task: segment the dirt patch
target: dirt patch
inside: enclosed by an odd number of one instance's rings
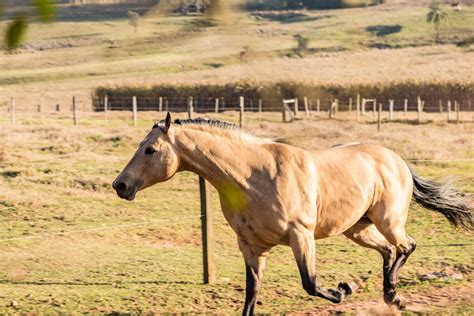
[[[460,286],[449,286],[441,288],[432,288],[428,291],[423,293],[416,293],[403,295],[407,300],[407,311],[413,313],[419,313],[423,314],[440,308],[466,304],[471,306],[474,302],[473,296],[474,290],[474,282],[471,281]],[[306,311],[293,313],[290,315],[327,315],[349,313],[359,315],[400,315],[399,311],[386,305],[382,299],[354,302],[349,302],[338,305],[331,305],[319,307]]]

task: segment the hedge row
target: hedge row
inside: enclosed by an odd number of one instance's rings
[[[314,102],[319,99],[323,105],[335,99],[339,99],[345,105],[351,97],[355,105],[355,99],[358,93],[362,98],[376,98],[378,102],[385,104],[392,98],[395,102],[395,110],[403,106],[404,100],[408,99],[410,105],[415,104],[418,96],[425,101],[426,110],[437,108],[440,99],[444,102],[448,100],[457,101],[461,104],[461,109],[468,109],[470,102],[474,102],[474,83],[439,83],[405,82],[389,84],[372,85],[368,84],[350,85],[325,85],[308,83],[288,82],[281,82],[265,84],[255,84],[248,82],[220,85],[209,84],[189,85],[160,84],[153,86],[106,86],[96,88],[93,94],[93,103],[95,111],[101,111],[104,107],[104,98],[107,94],[110,110],[131,110],[133,96],[137,97],[139,110],[157,110],[159,97],[163,99],[163,103],[169,104],[174,111],[186,110],[188,98],[192,96],[195,103],[200,106],[202,110],[208,110],[213,107],[215,98],[219,98],[221,106],[229,109],[238,107],[240,95],[246,98],[246,107],[250,103],[255,109],[260,98],[263,102],[263,110],[280,110],[283,99],[298,98],[302,100],[305,96]]]

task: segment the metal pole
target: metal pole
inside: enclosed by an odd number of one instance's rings
[[[133,103],[132,105],[133,117],[133,125],[136,126],[137,124],[137,100],[136,96],[133,96],[133,101],[132,99]]]

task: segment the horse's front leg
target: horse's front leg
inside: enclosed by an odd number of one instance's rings
[[[246,293],[244,309],[242,314],[246,316],[249,315],[253,315],[258,293],[260,289],[264,270],[266,262],[266,257],[267,251],[256,251],[250,247],[250,246],[246,241],[239,239],[239,246],[242,253],[244,257],[246,268]]]
[[[303,227],[294,227],[290,229],[289,236],[289,242],[294,254],[300,273],[303,287],[309,295],[321,297],[335,303],[339,303],[347,296],[351,294],[356,288],[355,284],[341,283],[339,284],[337,289],[325,289],[317,285],[316,277],[315,258],[315,250],[314,233],[308,229]]]

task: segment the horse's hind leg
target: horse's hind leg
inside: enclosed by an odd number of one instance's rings
[[[344,298],[352,293],[355,289],[355,285],[350,285],[346,283],[340,283],[337,289],[325,289],[317,285],[316,277],[315,258],[315,252],[314,233],[308,229],[303,227],[292,227],[289,231],[289,243],[293,251],[300,273],[303,287],[309,295],[321,297],[326,299],[334,303],[340,303]]]
[[[383,256],[383,276],[384,296],[387,300],[391,294],[393,288],[390,281],[390,271],[395,259],[395,249],[377,229],[373,223],[367,218],[363,218],[344,233],[344,235],[358,244],[365,247],[377,250]]]
[[[416,248],[416,243],[411,237],[407,235],[404,227],[406,222],[408,207],[408,203],[401,205],[395,202],[391,203],[388,197],[384,202],[377,205],[368,213],[370,220],[374,223],[378,231],[396,248],[396,257],[394,262],[390,268],[388,275],[388,290],[384,294],[384,299],[387,304],[395,305],[402,310],[407,306],[404,298],[396,292],[396,286],[398,282],[398,276],[401,269],[411,254]]]

